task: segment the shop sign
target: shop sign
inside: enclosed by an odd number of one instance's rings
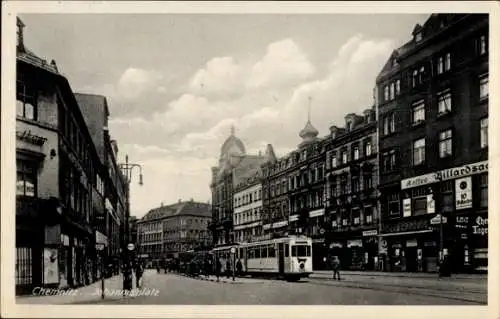
[[[342,248],[343,246],[344,245],[340,242],[334,242],[330,244],[330,248]]]
[[[98,244],[102,244],[107,245],[108,240],[106,236],[98,231],[96,231],[95,243],[96,242]]]
[[[311,218],[320,216],[324,215],[324,209],[317,209],[319,210],[312,211],[309,213],[309,217]]]
[[[428,224],[428,220],[422,219],[421,220],[405,221],[400,222],[393,224],[383,224],[383,233],[394,233],[405,232],[414,231],[427,230],[429,225]]]
[[[58,252],[57,248],[44,248],[44,276],[43,280],[44,284],[50,284],[59,283],[58,257]]]
[[[488,172],[488,161],[483,161],[475,163],[452,168],[446,169],[440,171],[406,179],[401,181],[401,188],[406,189],[420,186],[435,183],[441,180],[441,181],[460,178],[468,176]]]
[[[369,230],[367,231],[363,231],[362,235],[365,236],[375,236],[379,233],[378,232],[377,230]]]
[[[479,235],[484,236],[488,235],[488,220],[489,219],[478,216],[475,220],[473,225],[472,228],[472,233],[475,235]]]
[[[37,146],[42,146],[47,140],[47,138],[33,134],[32,135],[31,130],[26,130],[22,131],[16,131],[16,137],[19,141],[23,141]]]
[[[360,239],[356,239],[358,240],[348,240],[347,242],[347,246],[348,248],[355,247],[362,247],[362,240]]]
[[[418,243],[416,239],[411,239],[413,240],[407,240],[406,243],[406,247],[417,247],[418,245]]]
[[[455,224],[455,228],[460,229],[464,229],[464,230],[468,228],[469,222],[469,216],[456,216]]]
[[[266,230],[270,229],[271,228],[271,224],[265,224],[264,226],[263,224],[263,229]]]
[[[472,181],[470,176],[465,178],[458,179],[455,181],[456,197],[455,202],[457,210],[462,209],[472,208]]]
[[[411,198],[405,198],[407,199],[403,199],[403,217],[408,217],[412,215],[412,209]]]
[[[442,216],[441,214],[438,214],[430,220],[430,224],[433,225],[435,225],[443,223],[443,224],[447,223],[447,218]]]
[[[435,202],[432,195],[427,195],[427,213],[430,214],[435,213]]]
[[[298,214],[293,214],[295,215],[290,215],[289,220],[291,222],[298,221],[298,216],[299,218]]]
[[[273,228],[278,228],[286,226],[289,223],[286,221],[282,221],[280,222],[274,223]]]

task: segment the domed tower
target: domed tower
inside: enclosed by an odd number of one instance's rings
[[[318,135],[319,133],[317,129],[311,124],[310,117],[311,102],[311,98],[309,97],[308,119],[304,128],[299,132],[299,136],[304,140],[300,143],[299,147],[314,141]]]
[[[219,162],[219,166],[222,166],[225,161],[229,160],[233,156],[242,156],[246,155],[246,151],[245,147],[243,143],[240,139],[235,136],[235,126],[231,126],[231,131],[230,135],[222,145],[221,148]]]

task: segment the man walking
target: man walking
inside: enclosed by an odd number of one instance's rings
[[[334,256],[332,262],[333,276],[333,280],[335,280],[338,276],[338,280],[341,280],[340,275],[340,261],[338,257],[339,256]]]

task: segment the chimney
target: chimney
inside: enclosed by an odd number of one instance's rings
[[[51,65],[56,71],[57,73],[58,71],[57,65],[55,61],[55,60],[52,59],[50,65],[51,63]]]
[[[23,30],[25,26],[25,25],[19,17],[17,17],[17,50],[21,52],[24,52],[25,49],[24,44]]]

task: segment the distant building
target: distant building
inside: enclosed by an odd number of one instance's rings
[[[262,234],[262,222],[261,218],[262,214],[262,196],[261,171],[260,167],[255,169],[250,170],[247,175],[242,176],[236,181],[233,198],[234,200],[234,211],[233,218],[234,226],[235,242],[247,242],[251,241]]]
[[[209,247],[211,243],[209,232],[207,228],[211,219],[211,205],[207,203],[202,203],[191,200],[189,201],[179,201],[177,204],[165,205],[152,209],[142,218],[137,223],[138,251],[140,257],[145,258],[152,262],[157,262],[166,258],[171,258],[178,257],[179,252],[186,251],[203,247]]]
[[[264,162],[265,158],[260,155],[248,155],[242,141],[235,136],[234,127],[232,127],[230,135],[222,145],[219,160],[219,165],[216,167],[212,167],[212,178],[210,186],[212,194],[212,221],[208,227],[212,233],[214,245],[223,245],[234,241],[233,222],[234,208],[233,204],[234,200],[234,186],[239,177],[245,175],[251,170],[258,168]]]
[[[448,255],[453,272],[486,271],[488,258],[488,108],[489,104],[488,73],[489,19],[487,14],[432,14],[422,26],[417,24],[413,31],[411,40],[393,52],[377,78],[378,120],[380,163],[381,171],[379,188],[381,195],[382,215],[382,251],[386,257],[387,271],[436,272],[441,255]],[[440,225],[443,225],[443,237],[440,236]]]

